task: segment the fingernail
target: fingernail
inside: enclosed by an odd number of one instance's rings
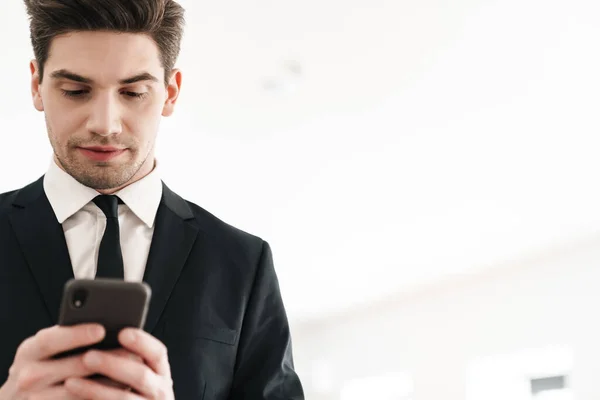
[[[136,338],[136,336],[134,332],[130,329],[125,329],[122,335],[122,338],[124,342],[128,344],[132,344],[135,342]]]
[[[103,337],[104,335],[104,329],[102,326],[94,325],[95,326],[91,326],[87,329],[89,334],[92,339],[99,339]]]
[[[69,389],[77,390],[81,389],[83,385],[82,384],[81,380],[74,378],[70,378],[65,381],[65,386]]]
[[[89,352],[85,355],[84,360],[85,364],[91,367],[95,367],[99,366],[101,362],[101,358],[99,354],[97,352],[91,351],[93,352]]]

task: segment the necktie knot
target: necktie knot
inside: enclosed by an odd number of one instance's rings
[[[101,209],[107,218],[118,218],[118,205],[120,202],[118,197],[114,195],[100,195],[93,199],[94,203]]]

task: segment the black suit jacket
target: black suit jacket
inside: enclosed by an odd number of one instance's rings
[[[145,329],[167,345],[176,399],[218,400],[303,399],[303,389],[293,366],[290,332],[269,245],[260,239],[229,226],[198,206],[184,200],[163,185],[163,194],[157,214],[155,229],[144,278],[153,291]],[[0,195],[0,382],[5,382],[17,348],[21,342],[41,329],[56,324],[63,287],[67,280],[74,276],[63,231],[55,216],[43,189],[43,178],[19,190]]]

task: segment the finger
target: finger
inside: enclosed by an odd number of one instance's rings
[[[166,346],[152,335],[140,329],[126,328],[119,333],[119,340],[124,347],[143,358],[150,368],[158,374],[170,378],[171,375]]]
[[[124,384],[134,389],[138,392],[150,398],[158,398],[165,384],[164,378],[158,375],[145,364],[129,359],[99,351],[88,351],[83,358],[86,368],[113,380]]]
[[[33,362],[21,369],[20,374],[20,380],[32,390],[40,389],[64,382],[69,377],[81,377],[90,375],[91,373],[83,362],[81,355],[68,357],[58,360],[52,360]]]
[[[65,383],[65,388],[73,395],[89,400],[144,400],[142,397],[130,391],[106,386],[96,382],[87,379],[73,378],[69,378]]]
[[[70,392],[62,385],[49,388],[41,392],[36,393],[30,396],[29,399],[36,400],[82,400],[82,397],[79,396]]]
[[[138,356],[131,352],[125,349],[121,348],[116,348],[118,349],[104,350],[103,352],[127,359],[143,364],[143,360]],[[118,388],[123,389],[127,389],[130,387],[123,383],[115,381],[109,378],[99,375],[97,376],[89,376],[86,378],[92,380],[95,382],[100,383],[104,385]]]
[[[135,354],[128,350],[123,348],[117,348],[119,349],[104,350],[104,352],[109,354],[113,354],[120,357],[130,359],[142,363],[144,362],[142,358],[136,354]]]
[[[106,386],[113,387],[126,390],[125,389],[129,390],[130,388],[129,386],[123,383],[119,382],[117,382],[109,378],[99,375],[97,376],[93,376],[87,377],[85,378],[94,382],[99,383]]]
[[[41,330],[33,336],[25,340],[17,350],[15,359],[22,360],[42,360],[69,350],[90,345],[99,342],[104,338],[105,332],[103,326],[96,324],[84,324],[73,326],[55,326]]]

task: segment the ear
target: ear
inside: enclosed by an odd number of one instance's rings
[[[40,80],[39,70],[39,66],[36,60],[32,60],[30,63],[31,79],[31,86],[32,98],[34,106],[39,112],[44,111],[43,100],[42,100]]]
[[[182,75],[181,71],[178,69],[171,70],[171,74],[167,88],[167,97],[163,109],[162,116],[167,117],[172,115],[174,111],[175,105],[179,95],[181,89]]]

